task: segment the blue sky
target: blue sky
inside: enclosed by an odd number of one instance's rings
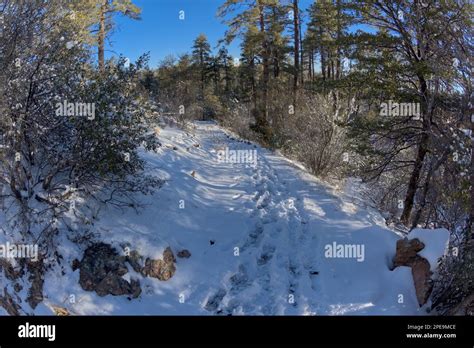
[[[109,57],[121,54],[133,61],[142,54],[149,51],[151,55],[150,66],[154,67],[166,56],[172,54],[176,55],[190,51],[194,39],[201,33],[206,34],[213,48],[219,40],[223,38],[226,27],[216,15],[217,10],[224,0],[135,0],[134,3],[142,9],[142,20],[136,21],[119,15],[115,17],[117,27],[110,38],[105,56]],[[239,57],[239,42],[235,42],[229,48],[231,55]],[[308,7],[312,0],[301,0],[302,9]],[[186,19],[180,20],[179,15],[182,9]]]

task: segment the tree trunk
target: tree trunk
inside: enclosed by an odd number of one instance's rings
[[[303,43],[302,45],[303,40],[302,36],[303,32],[301,27],[302,25],[301,20],[298,16],[299,35],[300,51],[300,75],[300,85],[303,85],[304,81],[304,68],[303,70],[304,62],[304,56]]]
[[[474,148],[471,148],[470,174],[470,184],[471,182],[470,191],[470,210],[468,226],[468,234],[466,240],[474,239],[474,230],[473,232],[474,224],[474,186],[473,188],[474,182]],[[474,142],[474,116],[471,115],[471,137]]]
[[[417,158],[416,158],[414,167],[412,172],[410,178],[404,203],[404,208],[400,220],[404,225],[409,226],[410,222],[410,218],[414,203],[414,199],[418,186],[418,184],[425,157],[427,152],[428,136],[426,133],[423,133],[421,141],[418,148]]]
[[[296,101],[296,94],[298,86],[298,79],[300,67],[299,66],[300,57],[299,50],[299,41],[300,37],[299,30],[299,15],[298,0],[293,0],[293,9],[294,41],[294,71],[293,84],[294,102],[295,105]]]
[[[269,46],[265,27],[264,12],[264,7],[259,1],[259,19],[260,31],[262,34],[263,40],[262,45],[263,49],[262,60],[263,67],[262,78],[262,98],[261,105],[257,117],[257,127],[263,135],[265,140],[268,141],[271,139],[270,130],[268,123],[268,87],[270,74],[269,67],[269,56],[270,58]]]
[[[323,80],[326,80],[326,57],[325,48],[321,42],[319,47],[320,49],[321,71],[322,73],[322,76]],[[321,40],[322,40],[323,34],[323,30],[321,26],[319,29],[319,32]]]
[[[98,59],[99,69],[102,73],[103,72],[105,68],[105,50],[104,45],[105,47],[106,25],[106,15],[108,4],[108,0],[103,0],[100,9],[99,34],[98,32]]]
[[[423,125],[423,132],[418,149],[417,155],[412,173],[411,174],[405,199],[403,211],[400,219],[403,224],[410,227],[410,218],[414,203],[414,199],[417,191],[421,172],[428,149],[430,126],[432,109],[432,105],[427,102],[429,100],[427,84],[423,76],[419,75],[420,87],[420,93],[422,97]]]

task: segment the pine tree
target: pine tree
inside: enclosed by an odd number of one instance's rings
[[[203,108],[202,115],[203,120],[206,117],[204,107],[205,93],[206,85],[209,79],[211,73],[212,67],[212,62],[210,45],[207,38],[204,34],[200,34],[195,40],[193,45],[192,58],[194,65],[199,77],[200,83],[200,90],[198,100]]]

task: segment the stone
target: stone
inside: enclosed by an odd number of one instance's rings
[[[156,278],[163,281],[169,280],[174,274],[176,270],[174,264],[168,264],[163,261],[159,259],[155,260],[147,258],[144,269],[144,275],[151,277]]]
[[[56,316],[69,316],[70,314],[68,310],[66,308],[57,306],[51,306],[51,307],[54,312]]]
[[[126,258],[119,255],[113,247],[104,243],[97,243],[87,248],[80,263],[80,276],[79,283],[84,290],[89,291],[95,291],[99,296],[114,295],[112,296],[129,295],[134,298],[138,297],[141,292],[140,284],[138,280],[133,280],[129,282],[121,277],[129,272],[125,264]]]
[[[424,249],[425,245],[417,238],[411,239],[405,238],[397,241],[396,248],[396,254],[393,260],[393,265],[392,270],[397,267],[402,266],[411,267],[412,275],[417,299],[420,306],[424,305],[427,301],[432,291],[433,285],[431,278],[432,274],[429,262],[418,254],[418,252]]]
[[[143,269],[142,274],[146,276],[156,278],[163,281],[169,280],[174,274],[176,270],[175,264],[176,260],[172,251],[170,247],[167,247],[163,254],[163,260],[160,259],[156,260],[147,258],[145,262],[145,266]]]
[[[177,254],[177,256],[180,258],[188,258],[192,255],[191,254],[187,249],[184,249],[180,251]]]
[[[176,258],[175,258],[173,253],[170,247],[167,247],[163,253],[163,259],[165,263],[172,263],[176,262]]]
[[[405,238],[397,241],[396,248],[396,254],[393,260],[393,268],[400,266],[406,266],[411,267],[415,260],[418,252],[422,250],[425,246],[420,240],[416,238],[410,240]]]
[[[126,256],[126,260],[130,265],[135,272],[140,273],[142,272],[143,268],[143,258],[138,252],[134,250],[135,251],[131,251],[129,255]]]
[[[430,270],[430,263],[424,258],[418,255],[412,265],[412,274],[414,282],[417,299],[420,306],[424,305],[427,301],[431,293],[433,285],[431,278],[432,273]]]
[[[71,267],[73,272],[80,268],[80,261],[78,259],[74,259],[72,262]]]
[[[221,302],[225,296],[226,295],[226,291],[223,289],[219,289],[214,295],[209,298],[204,308],[208,311],[213,311],[217,310]]]

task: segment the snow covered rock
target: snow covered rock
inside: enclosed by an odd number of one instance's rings
[[[393,260],[393,268],[400,266],[406,266],[411,268],[417,299],[420,306],[424,305],[427,301],[431,293],[433,286],[431,277],[436,268],[438,259],[443,256],[447,249],[449,240],[449,232],[443,229],[431,230],[414,229],[408,236],[409,238],[401,239],[397,241],[396,250],[396,254]]]
[[[139,297],[141,290],[139,280],[132,280],[129,282],[121,277],[128,272],[125,262],[125,258],[120,256],[112,246],[104,243],[98,243],[91,246],[85,251],[84,256],[80,264],[80,276],[79,283],[84,290],[89,291],[94,291],[100,296],[112,295],[116,296],[123,295],[129,295],[133,298]]]
[[[437,229],[413,229],[410,233],[408,237],[412,239],[415,238],[419,239],[425,246],[418,254],[426,259],[427,259],[430,264],[430,269],[434,272],[437,267],[439,258],[440,258],[446,253],[448,249],[449,237],[450,235],[448,230],[441,228]]]
[[[163,260],[159,259],[155,260],[147,258],[145,264],[145,266],[142,272],[143,275],[151,277],[156,278],[163,281],[169,280],[174,274],[176,270],[175,264],[174,264],[176,260],[172,251],[170,247],[167,247],[163,254]]]
[[[396,254],[393,261],[393,268],[400,266],[406,266],[411,267],[417,258],[419,252],[426,246],[417,238],[409,240],[408,238],[404,238],[397,241],[396,248]]]

